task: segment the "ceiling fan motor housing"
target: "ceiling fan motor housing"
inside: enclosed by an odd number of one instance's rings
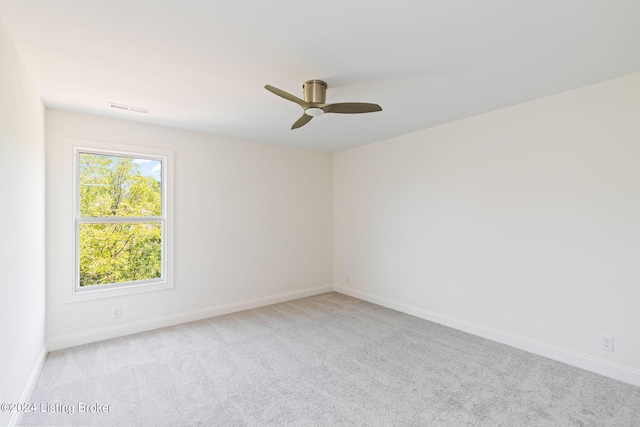
[[[326,104],[326,93],[327,85],[324,81],[318,80],[310,80],[303,83],[304,100],[305,102],[317,104]]]

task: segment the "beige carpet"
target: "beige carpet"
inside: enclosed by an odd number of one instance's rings
[[[31,399],[39,410],[23,415],[22,425],[143,426],[581,426],[640,426],[640,388],[575,368],[404,314],[335,293],[327,294],[50,353]],[[103,406],[109,412],[89,412]]]

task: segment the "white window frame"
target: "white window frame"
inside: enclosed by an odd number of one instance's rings
[[[72,208],[70,218],[72,241],[69,250],[72,255],[72,262],[65,279],[68,284],[65,302],[77,302],[154,291],[170,289],[174,288],[173,273],[173,151],[151,147],[145,147],[72,139],[65,139],[65,180],[66,188],[71,191]],[[120,156],[161,161],[162,217],[138,217],[96,218],[80,216],[79,201],[79,163],[80,153],[86,153],[111,156]],[[79,287],[79,232],[80,224],[93,223],[114,223],[117,222],[160,222],[162,226],[162,272],[160,278],[110,284],[104,284],[85,287]]]

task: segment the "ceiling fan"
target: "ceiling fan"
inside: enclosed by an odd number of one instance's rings
[[[296,129],[301,127],[308,123],[314,117],[327,113],[336,113],[347,114],[366,113],[379,111],[383,110],[378,104],[349,102],[342,103],[326,104],[326,93],[327,85],[324,81],[318,80],[308,80],[303,85],[304,100],[297,97],[270,85],[264,87],[271,92],[283,98],[296,103],[302,107],[304,111],[303,115],[292,125],[291,130]]]

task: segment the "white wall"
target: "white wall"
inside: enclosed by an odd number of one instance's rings
[[[32,81],[3,23],[0,21],[0,265],[0,402],[17,402],[28,396],[46,351],[45,322],[45,225],[44,154],[44,107],[34,88]],[[0,425],[8,425],[18,419],[8,412],[0,412]]]
[[[335,280],[338,290],[640,385],[640,125],[640,73],[335,154],[334,168]],[[599,334],[615,336],[615,353],[599,350]]]
[[[332,154],[243,141],[162,127],[47,109],[47,246],[48,328],[50,348],[54,349],[208,316],[223,312],[331,290],[333,265],[332,178]],[[69,286],[63,281],[64,269],[72,265],[68,242],[70,200],[63,181],[65,137],[175,150],[175,289],[85,302],[64,303],[64,295]],[[122,318],[111,320],[111,309],[115,306],[122,306]]]

